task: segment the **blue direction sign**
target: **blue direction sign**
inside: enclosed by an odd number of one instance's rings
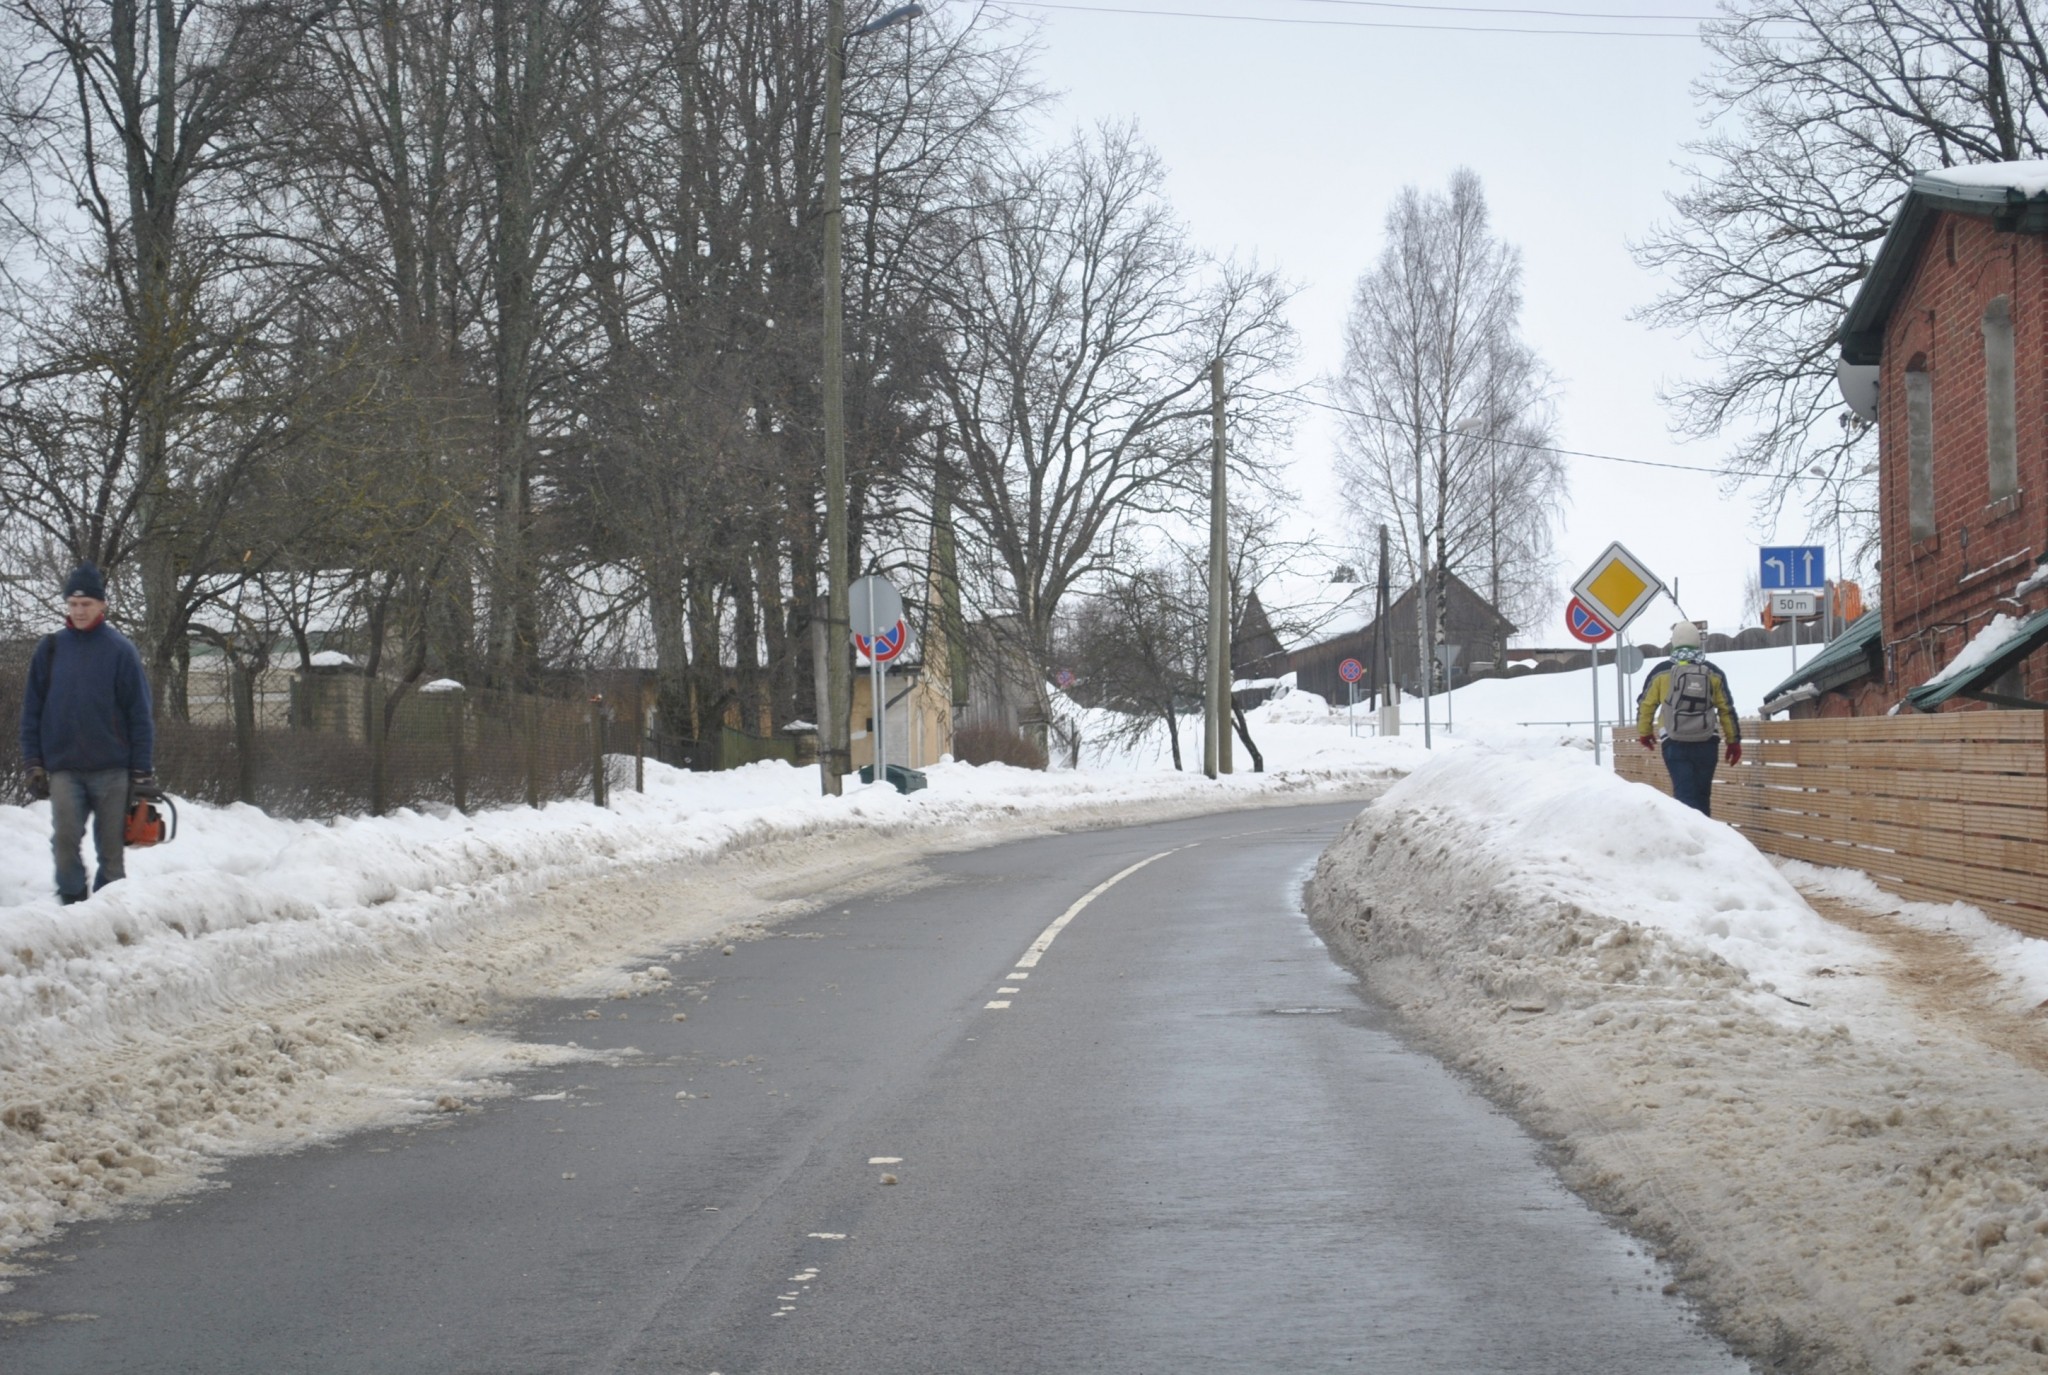
[[[1763,591],[1820,589],[1825,587],[1827,574],[1824,546],[1765,546],[1760,550],[1760,586]]]

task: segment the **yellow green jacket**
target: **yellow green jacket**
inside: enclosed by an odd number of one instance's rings
[[[1638,699],[1637,732],[1639,736],[1651,735],[1658,723],[1659,713],[1666,703],[1674,660],[1666,659],[1653,668]],[[1732,697],[1724,673],[1708,660],[1701,661],[1708,670],[1712,694],[1720,729],[1720,736],[1725,741],[1740,740],[1739,724],[1732,703]]]

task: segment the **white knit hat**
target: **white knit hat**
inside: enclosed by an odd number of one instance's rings
[[[1680,620],[1672,625],[1670,635],[1670,645],[1673,650],[1685,647],[1700,648],[1702,643],[1700,631],[1696,625],[1689,620]]]

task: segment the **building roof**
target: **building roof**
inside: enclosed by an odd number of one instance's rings
[[[2019,699],[2005,699],[1985,689],[2048,640],[2048,610],[2022,619],[2001,615],[1993,619],[1939,674],[1907,693],[1908,702],[1919,711],[1930,712],[1957,695],[2012,706],[2044,706]]]
[[[1838,335],[1843,361],[1853,364],[1875,364],[1881,360],[1885,330],[1892,311],[1912,277],[1926,239],[1941,212],[1989,218],[2000,231],[2048,235],[2048,161],[2028,161],[1943,169],[1915,176]]]
[[[1870,674],[1870,649],[1882,636],[1882,612],[1875,609],[1864,614],[1839,633],[1810,661],[1765,694],[1762,711],[1766,717],[1800,700],[1806,700],[1863,678]]]

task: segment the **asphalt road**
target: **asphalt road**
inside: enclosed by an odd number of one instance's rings
[[[1747,1371],[1660,1292],[1666,1276],[1555,1182],[1536,1144],[1439,1066],[1400,1044],[1322,949],[1298,909],[1298,884],[1356,807],[1323,805],[1032,840],[936,860],[937,881],[896,897],[831,903],[767,938],[674,961],[675,991],[628,1002],[530,1004],[508,1019],[515,1034],[641,1054],[524,1076],[517,1095],[425,1124],[231,1166],[218,1190],[143,1218],[75,1228],[0,1306],[44,1317],[0,1325],[0,1372],[617,1372],[909,1375],[920,1372],[1487,1372],[1660,1375]]]

